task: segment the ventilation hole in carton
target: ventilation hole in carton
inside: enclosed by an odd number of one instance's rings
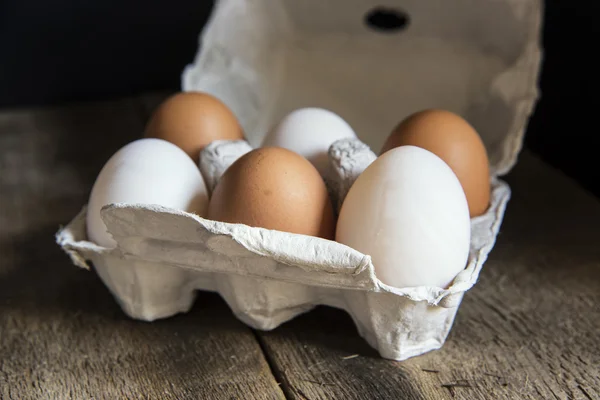
[[[368,27],[376,31],[387,33],[393,33],[406,29],[409,23],[409,17],[404,11],[381,7],[374,8],[365,15],[365,22]]]

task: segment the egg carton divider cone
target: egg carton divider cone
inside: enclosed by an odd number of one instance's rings
[[[377,156],[370,150],[378,151],[391,129],[406,116],[423,108],[444,108],[464,116],[480,132],[490,158],[492,187],[491,206],[485,214],[472,219],[469,263],[448,289],[433,287],[392,288],[377,280],[370,257],[341,244],[318,238],[207,220],[188,213],[161,207],[130,204],[112,204],[102,209],[102,219],[118,245],[108,250],[86,240],[85,208],[57,234],[57,242],[78,266],[89,268],[89,262],[124,310],[132,318],[150,321],[188,311],[193,304],[196,289],[218,292],[241,321],[257,329],[270,330],[319,304],[342,308],[351,315],[361,336],[385,358],[403,360],[443,346],[465,292],[474,285],[497,236],[511,189],[499,178],[515,164],[527,122],[538,96],[537,83],[541,53],[539,46],[541,10],[540,0],[467,1],[445,2],[397,0],[386,3],[410,16],[410,23],[404,31],[382,34],[364,25],[364,16],[380,3],[362,0],[279,0],[218,0],[209,22],[202,33],[197,58],[182,73],[183,90],[209,92],[224,101],[239,118],[249,142],[216,142],[204,150],[200,167],[210,190],[225,170],[237,157],[259,145],[271,125],[295,108],[314,106],[332,110],[351,124],[361,140],[341,140],[330,148],[331,176],[325,177],[337,210],[354,180]]]

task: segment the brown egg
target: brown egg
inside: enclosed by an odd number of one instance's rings
[[[423,148],[435,154],[447,163],[457,176],[464,190],[467,200],[471,217],[481,215],[487,210],[490,200],[490,186],[489,163],[485,147],[479,135],[471,125],[461,117],[453,113],[442,110],[427,110],[411,115],[399,124],[390,135],[381,150],[381,154],[393,148],[404,145],[411,145]]]
[[[163,102],[153,114],[146,127],[144,136],[150,138],[158,138],[171,142],[184,150],[194,161],[198,163],[199,154],[202,149],[213,141],[218,140],[240,140],[244,137],[242,128],[232,111],[222,102],[214,96],[199,92],[181,92],[170,97]]]
[[[333,209],[326,187],[320,174],[310,162],[298,154],[283,148],[273,147],[266,147],[253,150],[241,157],[227,169],[215,188],[209,203],[208,219],[232,223],[242,223],[250,226],[321,237],[327,239],[333,240],[335,227]]]

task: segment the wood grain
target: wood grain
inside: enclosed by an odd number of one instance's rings
[[[600,225],[600,202],[570,180],[525,152],[515,170],[508,178],[513,194],[498,241],[475,287],[466,294],[447,342],[442,349],[404,362],[381,360],[359,337],[350,319],[343,311],[322,307],[296,319],[271,332],[261,332],[259,336],[285,392],[291,399],[452,399],[600,399]]]
[[[514,190],[500,236],[476,286],[464,298],[453,329],[443,349],[401,363],[382,359],[359,336],[346,313],[322,306],[270,332],[254,332],[236,320],[219,296],[201,292],[191,313],[152,323],[137,322],[126,317],[94,273],[74,268],[52,239],[59,225],[68,222],[86,201],[94,178],[107,158],[119,147],[140,136],[149,113],[167,95],[159,94],[140,98],[48,109],[0,111],[0,399],[79,399],[83,398],[184,399],[200,398],[321,399],[600,399],[600,203],[570,180],[525,152],[508,180]]]
[[[102,165],[115,150],[139,136],[143,127],[143,110],[138,99],[37,110],[7,111],[0,113],[0,399],[228,399],[235,398],[278,399],[283,397],[252,331],[235,319],[223,301],[215,294],[200,294],[192,311],[187,314],[154,323],[133,321],[124,315],[108,291],[94,273],[76,268],[53,241],[54,233],[77,213],[85,202],[92,184]]]

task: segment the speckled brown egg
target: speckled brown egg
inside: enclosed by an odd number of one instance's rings
[[[243,131],[237,119],[231,110],[221,101],[215,97],[206,93],[196,92],[183,92],[174,95],[165,100],[154,112],[145,129],[145,137],[162,139],[171,142],[184,150],[194,161],[198,162],[200,151],[214,140],[239,140],[244,138]]]
[[[388,138],[381,150],[381,154],[395,147],[406,145],[411,145],[423,148],[435,154],[447,163],[457,176],[464,190],[467,200],[471,217],[481,215],[487,210],[490,200],[490,177],[488,156],[484,145],[480,137],[473,127],[464,119],[460,116],[448,111],[432,109],[419,112],[408,117],[397,126]]]
[[[208,218],[217,221],[246,224],[250,226],[320,237],[332,240],[334,236],[335,224],[332,206],[325,184],[317,169],[307,160],[298,154],[286,149],[275,147],[266,147],[253,150],[241,157],[227,169],[216,186],[209,204]]]

